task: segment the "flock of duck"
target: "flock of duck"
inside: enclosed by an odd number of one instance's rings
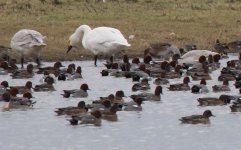
[[[211,92],[206,85],[208,80],[212,80],[210,73],[218,69],[221,69],[220,75],[217,80],[224,82],[222,85],[212,85],[212,91],[215,92],[230,91],[229,81],[235,81],[235,87],[241,89],[241,52],[239,59],[227,61],[226,67],[220,68],[220,59],[224,59],[227,57],[226,53],[226,49],[233,48],[237,50],[241,49],[241,41],[237,41],[226,44],[217,40],[214,46],[217,52],[213,52],[208,50],[197,50],[196,45],[189,45],[184,49],[179,49],[174,45],[166,43],[154,43],[144,50],[143,58],[136,57],[131,59],[125,53],[121,61],[114,60],[113,56],[117,55],[127,49],[130,45],[118,29],[107,27],[100,27],[92,29],[86,25],[81,25],[70,37],[67,52],[74,48],[78,48],[83,33],[82,44],[84,48],[91,51],[95,56],[95,60],[94,65],[97,66],[97,55],[104,55],[111,56],[104,65],[107,67],[101,71],[101,76],[111,76],[129,78],[133,81],[132,91],[140,91],[140,93],[129,95],[132,101],[125,101],[126,96],[123,90],[116,91],[116,93],[101,97],[91,103],[87,104],[83,100],[79,102],[77,106],[70,106],[56,109],[57,116],[64,115],[69,116],[69,121],[71,125],[86,124],[92,124],[100,127],[102,118],[109,121],[118,121],[117,111],[142,111],[142,105],[144,101],[161,101],[161,94],[163,94],[163,87],[167,87],[171,91],[189,91],[194,94]],[[3,50],[10,49],[15,50],[21,54],[21,69],[16,65],[16,61],[1,51],[0,72],[1,75],[9,74],[13,79],[24,79],[33,78],[35,74],[42,74],[41,83],[33,87],[32,81],[27,81],[25,85],[19,86],[10,86],[7,81],[2,81],[0,91],[1,98],[0,100],[4,102],[3,106],[3,110],[23,108],[32,108],[36,101],[31,100],[33,92],[56,91],[54,84],[58,80],[66,81],[67,80],[78,80],[82,78],[82,70],[81,66],[77,66],[73,63],[64,68],[61,62],[54,63],[54,66],[41,67],[41,63],[39,57],[42,48],[46,46],[43,35],[37,31],[26,29],[22,29],[15,34],[11,41],[11,48],[0,47]],[[241,96],[229,95],[222,94],[220,97],[206,97],[198,98],[197,100],[201,106],[209,106],[224,105],[232,103],[230,107],[232,112],[241,112]],[[205,110],[202,115],[193,115],[180,118],[181,123],[198,124],[200,123],[205,124],[210,123],[209,117],[214,116],[210,110]],[[71,97],[78,98],[83,98],[88,97],[88,92],[89,88],[88,84],[84,83],[77,89],[69,89],[63,90],[62,97],[67,98]],[[24,58],[28,56],[32,56],[36,58],[37,68],[32,64],[28,64],[24,70]],[[183,83],[170,84],[169,80],[183,78]],[[151,80],[156,86],[154,93],[149,93]],[[200,84],[190,86],[191,79],[194,81],[200,81]]]

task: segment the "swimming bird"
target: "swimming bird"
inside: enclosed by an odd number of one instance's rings
[[[160,101],[161,99],[161,95],[159,94],[162,94],[162,86],[156,86],[156,88],[154,92],[155,93],[140,93],[136,95],[131,95],[130,97],[134,100],[135,100],[139,97],[144,101]]]
[[[21,54],[21,64],[22,68],[24,67],[23,62],[24,64],[24,56],[29,55],[35,57],[37,65],[40,66],[40,61],[39,59],[40,53],[43,47],[47,46],[46,45],[43,40],[44,40],[45,37],[40,33],[38,31],[27,29],[22,29],[15,33],[14,35],[11,40],[11,41],[10,45],[13,50],[15,50]]]
[[[54,111],[56,112],[58,116],[63,115],[72,115],[70,116],[75,115],[85,114],[88,110],[86,107],[85,103],[84,101],[80,101],[77,106],[76,108],[76,106],[72,106],[60,108],[56,108],[58,109]]]
[[[145,49],[144,53],[145,57],[146,55],[150,55],[154,57],[164,58],[165,59],[169,59],[172,55],[177,54],[180,56],[181,56],[181,54],[179,50],[175,45],[167,43],[151,43],[149,47],[146,49]]]
[[[29,78],[33,78],[34,74],[33,69],[33,65],[32,64],[28,64],[27,67],[27,69],[26,70],[22,69],[24,70],[18,70],[12,73],[11,75],[13,79],[22,79]]]
[[[190,78],[188,77],[184,77],[183,79],[183,83],[180,83],[172,84],[167,88],[171,91],[187,91],[191,89],[189,85],[187,84],[190,82]]]
[[[85,49],[89,50],[93,53],[95,57],[94,58],[95,62],[94,63],[96,67],[97,60],[97,56],[100,55],[105,55],[109,56],[117,54],[121,52],[131,46],[127,41],[119,30],[114,28],[108,27],[99,27],[92,29],[87,25],[81,25],[76,29],[74,33],[70,36],[69,41],[70,42],[68,48],[67,53],[74,47],[78,46],[80,41],[81,35],[83,32],[82,44]]]
[[[123,110],[126,111],[142,111],[142,106],[141,106],[143,99],[141,97],[137,97],[133,99],[133,101],[126,103],[123,105],[125,106]]]
[[[11,48],[3,46],[4,45],[0,45],[0,60],[3,61],[9,61],[9,52],[11,49]]]
[[[228,80],[224,80],[223,83],[223,85],[216,85],[212,86],[213,91],[216,92],[228,91],[232,91],[231,90],[228,85],[229,85],[229,81]]]
[[[78,116],[72,116],[72,119],[69,120],[70,124],[73,125],[78,125],[78,123],[81,124],[85,124],[97,126],[101,126],[101,118],[102,116],[100,111],[99,110],[95,110],[97,111],[94,111],[89,114],[82,115]]]
[[[51,91],[55,91],[55,89],[53,85],[54,81],[54,78],[50,76],[45,79],[47,81],[39,85],[35,85],[35,87],[33,88],[35,92]]]
[[[63,90],[64,92],[64,94],[60,94],[64,96],[63,97],[67,98],[71,97],[69,96],[72,95],[72,97],[87,97],[88,95],[87,90],[90,90],[87,84],[82,84],[80,87],[80,89],[67,90]]]
[[[214,116],[210,110],[205,110],[203,114],[204,115],[195,115],[183,117],[179,119],[182,123],[191,124],[209,124],[210,122],[209,117]]]
[[[221,105],[225,105],[229,103],[230,103],[231,100],[228,96],[222,95],[221,94],[219,98],[213,97],[208,97],[198,98],[197,101],[198,101],[200,106],[214,106]]]
[[[202,78],[200,82],[200,84],[194,85],[192,86],[191,91],[193,93],[197,93],[195,94],[200,93],[208,93],[209,91],[206,85],[206,81],[205,78]]]
[[[23,86],[10,86],[10,88],[14,88],[18,89],[19,94],[23,94],[27,92],[30,92],[31,93],[32,86],[32,82],[31,81],[27,81],[25,85]]]
[[[3,106],[3,110],[8,110],[12,108],[16,108],[14,109],[20,108],[24,109],[26,108],[30,108],[37,102],[30,100],[31,97],[32,99],[32,97],[31,93],[26,93],[22,96],[24,97],[12,97],[9,92],[5,92],[2,96],[2,97],[4,101],[5,102]]]

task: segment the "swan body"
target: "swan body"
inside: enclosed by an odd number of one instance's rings
[[[186,63],[187,64],[192,64],[196,62],[198,62],[198,61],[200,57],[200,56],[204,55],[202,56],[208,57],[210,55],[214,55],[218,54],[218,53],[207,50],[193,50],[191,51],[190,51],[184,54],[178,61],[180,64]]]
[[[40,33],[38,31],[27,29],[21,29],[12,37],[11,42],[10,44],[12,49],[17,51],[17,52],[21,54],[21,59],[22,67],[23,69],[23,65],[24,57],[25,55],[29,55],[35,57],[36,57],[36,61],[39,66],[40,64],[39,59],[40,53],[43,47],[47,46],[46,45],[43,40],[44,40],[44,36]]]
[[[81,35],[83,34],[82,43],[83,47],[86,49],[91,51],[95,56],[95,66],[97,59],[97,55],[104,55],[111,56],[119,53],[128,48],[130,45],[119,30],[114,28],[108,27],[99,27],[92,29],[87,25],[80,25],[76,30],[69,38],[70,44],[67,51],[68,53],[72,48],[73,47],[78,47],[79,44],[81,39]]]

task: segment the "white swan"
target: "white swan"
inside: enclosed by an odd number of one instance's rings
[[[21,29],[12,37],[11,42],[10,44],[12,49],[15,50],[21,54],[21,64],[23,69],[24,56],[28,55],[32,56],[36,58],[36,62],[38,65],[38,66],[40,65],[40,61],[39,58],[41,49],[46,45],[43,40],[44,39],[44,35],[43,37],[42,34],[34,30],[26,29]]]
[[[82,33],[83,33],[82,44],[84,48],[91,51],[95,56],[95,64],[96,66],[97,59],[97,55],[107,55],[112,56],[128,48],[130,45],[118,29],[113,28],[109,27],[99,27],[92,29],[87,25],[80,25],[70,37],[69,40],[70,44],[68,47],[67,54],[72,48],[73,47],[78,47],[78,46],[80,42]]]
[[[218,53],[207,50],[194,50],[190,51],[186,53],[182,56],[180,57],[182,58],[177,61],[181,64],[185,63],[188,64],[192,64],[198,62],[199,58],[199,57],[203,55],[203,56],[208,57],[210,55],[214,55],[218,54]]]

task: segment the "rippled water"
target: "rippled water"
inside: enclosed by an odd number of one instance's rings
[[[83,71],[83,79],[71,81],[59,81],[54,85],[57,91],[53,92],[38,92],[33,93],[34,98],[37,102],[33,109],[25,111],[17,110],[12,110],[8,112],[0,112],[0,150],[101,150],[106,150],[110,149],[117,150],[125,150],[129,149],[136,150],[178,150],[191,150],[195,149],[206,150],[237,150],[241,149],[241,144],[240,140],[241,136],[241,113],[231,113],[229,106],[202,107],[198,106],[197,97],[218,96],[224,93],[238,95],[238,90],[233,87],[233,82],[230,83],[232,91],[230,92],[201,94],[193,94],[189,91],[185,92],[170,92],[165,87],[161,102],[144,102],[142,112],[118,112],[118,122],[111,122],[103,121],[101,127],[85,126],[81,125],[77,126],[71,126],[64,116],[56,116],[54,110],[59,107],[74,106],[82,99],[89,103],[101,96],[106,96],[119,90],[123,90],[127,96],[134,94],[131,90],[132,83],[131,79],[108,77],[102,77],[100,71],[105,67],[99,62],[99,67],[93,67],[93,61],[73,62],[81,66]],[[179,118],[183,116],[195,114],[202,114],[205,109],[210,109],[217,117],[211,117],[211,125],[188,125],[180,124]],[[83,83],[87,83],[91,89],[88,98],[73,98],[65,99],[60,95],[63,89],[71,89],[78,88]],[[12,79],[8,76],[1,76],[1,80],[8,80],[11,85],[24,85],[27,80]],[[213,81],[207,81],[210,91],[213,84],[223,84],[217,80],[220,70],[212,73]],[[34,85],[38,84],[42,75],[37,75],[31,80]],[[176,80],[171,80],[171,83],[178,82],[182,82],[181,78]],[[233,55],[228,59],[237,59],[237,55]],[[226,64],[227,59],[223,59],[222,65]],[[155,86],[153,84],[150,93],[154,90]],[[198,83],[197,81],[192,81],[191,85]],[[46,65],[51,65],[54,63],[43,63]],[[70,62],[62,63],[67,66]],[[129,101],[129,96],[124,100]]]

